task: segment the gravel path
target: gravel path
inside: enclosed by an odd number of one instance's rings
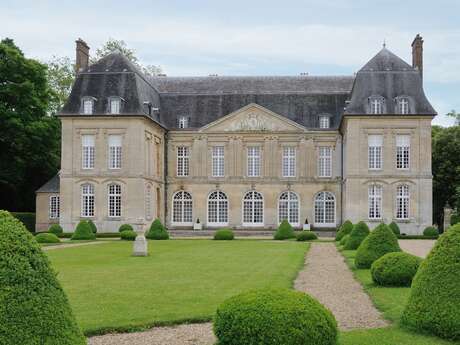
[[[320,302],[331,310],[335,317],[341,330],[349,330],[359,328],[374,328],[387,326],[388,323],[383,319],[380,313],[374,306],[370,298],[364,291],[360,283],[355,280],[351,271],[346,264],[343,257],[337,250],[335,244],[331,243],[313,243],[305,259],[305,267],[299,274],[295,282],[295,289],[306,292],[318,299]]]
[[[44,251],[51,250],[60,249],[72,247],[76,247],[90,245],[96,245],[106,243],[110,243],[110,241],[94,241],[94,242],[74,243],[72,243],[49,246],[42,247],[42,250],[46,250]]]
[[[425,258],[431,250],[434,245],[436,241],[437,240],[399,240],[400,247],[404,251],[420,257]]]

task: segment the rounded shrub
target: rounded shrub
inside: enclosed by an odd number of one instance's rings
[[[451,227],[440,237],[427,257],[421,264],[413,280],[411,291],[407,304],[402,316],[402,322],[406,327],[420,331],[430,333],[450,340],[460,340],[460,234],[460,224]]]
[[[52,233],[40,233],[36,235],[35,238],[38,243],[60,243],[60,239],[54,234]]]
[[[96,236],[93,232],[88,222],[84,220],[80,221],[72,235],[71,240],[92,240],[96,238]]]
[[[439,236],[439,232],[437,228],[432,226],[431,226],[424,228],[423,234],[424,236],[435,237]]]
[[[350,234],[353,228],[353,225],[351,221],[350,220],[346,220],[340,227],[338,233],[337,231],[335,240],[338,241],[340,241],[344,236]]]
[[[53,235],[60,236],[62,233],[63,235],[63,230],[61,226],[58,224],[53,224],[49,227],[48,232],[48,233],[55,234]]]
[[[396,236],[400,235],[400,229],[397,223],[393,221],[389,225],[390,228]]]
[[[286,289],[265,289],[261,290],[252,290],[230,298],[218,307],[214,321],[214,332],[218,340],[218,345],[251,345],[255,344],[274,345],[295,345],[300,344],[335,345],[337,340],[337,324],[333,314],[315,299],[304,293]]]
[[[0,219],[5,218],[13,218],[13,217],[10,212],[9,212],[5,210],[0,210]]]
[[[343,236],[339,243],[340,245],[345,246],[345,245],[349,239],[350,238],[350,234],[346,234],[348,235]]]
[[[369,234],[370,233],[369,228],[365,222],[361,221],[359,222],[353,226],[353,230],[351,232],[349,236],[349,238],[344,245],[344,249],[347,250],[355,250],[359,247],[362,242]]]
[[[455,213],[451,215],[450,225],[454,225],[458,223],[460,223],[460,214]]]
[[[232,230],[228,229],[219,229],[221,230],[217,230],[214,235],[214,240],[233,240],[234,238],[234,234]]]
[[[73,315],[67,298],[58,281],[56,272],[52,269],[47,257],[41,249],[39,244],[21,222],[11,217],[0,215],[0,344],[48,344],[71,345],[86,345],[86,340],[79,328]]]
[[[97,228],[93,221],[91,220],[89,220],[87,221],[91,229],[91,230],[95,235],[97,232]]]
[[[120,235],[121,240],[132,241],[134,241],[136,239],[137,235],[135,231],[131,230],[125,230],[121,232]]]
[[[391,252],[400,252],[401,250],[399,246],[397,237],[385,223],[381,223],[366,237],[357,250],[355,258],[355,266],[358,268],[370,268],[373,262],[384,255]]]
[[[279,226],[275,234],[274,235],[274,239],[277,240],[282,240],[294,238],[296,237],[293,228],[287,220],[283,220]]]
[[[163,225],[159,219],[157,217],[152,223],[149,230],[146,235],[147,240],[148,239],[157,240],[167,240],[169,239],[169,235],[167,230]]]
[[[371,267],[371,273],[373,281],[378,285],[387,286],[410,286],[415,275],[422,260],[421,258],[404,252],[395,252],[386,254],[374,262]]]
[[[312,231],[303,231],[296,235],[297,242],[298,241],[309,241],[318,239],[317,235]]]
[[[119,228],[118,230],[120,233],[127,230],[134,231],[133,227],[129,224],[122,224]]]

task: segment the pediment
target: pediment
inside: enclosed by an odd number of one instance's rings
[[[210,123],[200,129],[201,132],[268,132],[285,131],[300,132],[305,130],[305,127],[291,120],[273,112],[257,104],[250,104],[217,120]]]

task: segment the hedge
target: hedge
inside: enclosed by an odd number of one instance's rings
[[[394,234],[398,236],[399,234],[400,236],[400,229],[397,223],[393,221],[389,225],[390,229],[392,230]]]
[[[168,240],[169,238],[169,234],[167,230],[158,218],[152,222],[152,223],[146,235],[147,240],[148,239],[157,240]]]
[[[83,220],[81,221],[80,221],[76,228],[75,232],[72,235],[71,240],[94,240],[96,237],[95,232],[94,234],[88,222],[84,220]]]
[[[55,234],[51,233],[40,233],[35,236],[35,240],[39,243],[60,243],[60,240]]]
[[[118,230],[120,233],[126,230],[134,231],[133,227],[129,224],[122,224],[119,228],[119,230]]]
[[[282,240],[294,238],[296,237],[293,228],[287,220],[283,220],[279,226],[275,234],[274,235],[274,239],[277,240]]]
[[[296,237],[297,241],[307,241],[314,240],[318,239],[317,235],[312,231],[303,231],[299,233],[298,233]]]
[[[350,234],[353,228],[353,224],[350,220],[346,220],[340,227],[338,232],[336,234],[335,240],[338,241],[339,241],[346,235]]]
[[[454,225],[458,223],[460,223],[460,214],[453,213],[455,214],[452,214],[450,222],[450,225]],[[443,229],[446,230],[448,229]]]
[[[424,228],[423,234],[424,236],[433,237],[437,237],[439,236],[439,232],[438,229],[432,226],[431,226]]]
[[[355,250],[359,247],[362,242],[369,234],[370,233],[369,228],[365,222],[361,221],[359,222],[353,226],[353,229],[349,235],[349,236],[348,240],[344,243],[344,249],[347,250]]]
[[[234,234],[232,230],[224,228],[224,229],[217,230],[214,235],[214,240],[233,240],[234,238]]]
[[[403,252],[395,252],[386,254],[374,262],[371,267],[371,275],[374,282],[379,285],[386,286],[410,286],[415,275],[422,260],[420,257]]]
[[[59,236],[63,234],[63,230],[61,226],[58,224],[53,224],[49,227],[48,232],[49,233],[51,233],[57,236]]]
[[[120,233],[121,240],[134,241],[136,239],[137,235],[135,231],[131,230],[125,230]]]
[[[11,212],[11,215],[21,221],[27,229],[29,231],[33,233],[35,232],[36,220],[36,215],[35,213],[27,212]]]

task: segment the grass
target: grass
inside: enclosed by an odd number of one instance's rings
[[[67,294],[79,324],[87,335],[105,333],[109,331],[126,331],[141,330],[154,325],[179,323],[189,321],[205,321],[211,319],[218,305],[227,298],[249,289],[267,287],[292,287],[292,283],[303,263],[303,259],[309,245],[301,242],[249,241],[174,240],[170,241],[149,241],[150,257],[131,257],[132,243],[117,241],[98,246],[83,246],[46,252],[58,272],[58,276]]]

